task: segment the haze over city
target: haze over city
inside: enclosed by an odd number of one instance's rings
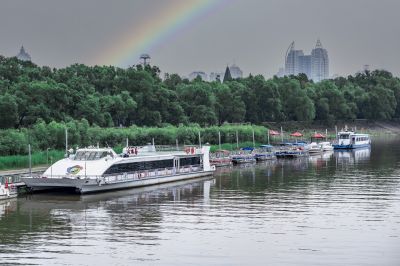
[[[307,1],[286,0],[214,1],[189,1],[180,0],[158,1],[130,1],[126,0],[112,1],[97,0],[79,1],[75,0],[67,1],[40,0],[36,1],[6,0],[1,2],[0,15],[0,32],[2,39],[0,46],[0,54],[6,56],[15,56],[22,44],[30,54],[34,63],[54,67],[62,67],[75,63],[107,65],[115,65],[121,67],[137,64],[141,53],[150,53],[151,63],[160,67],[163,72],[185,75],[195,70],[201,70],[206,72],[223,71],[227,64],[238,64],[245,74],[262,74],[269,77],[277,73],[279,68],[284,67],[285,53],[292,40],[296,42],[296,47],[309,54],[314,47],[318,38],[329,53],[330,75],[349,75],[361,70],[366,63],[372,68],[386,69],[396,75],[400,74],[400,55],[397,50],[400,45],[400,24],[397,19],[400,2],[394,0],[372,1],[368,0],[336,1],[311,0]],[[190,5],[198,5],[197,9],[190,10]],[[115,54],[126,49],[118,58]],[[185,6],[180,14],[179,7]]]

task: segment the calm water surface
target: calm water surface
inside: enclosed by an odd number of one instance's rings
[[[400,265],[400,139],[375,139],[371,150],[328,153],[321,156],[291,160],[282,160],[243,167],[222,168],[218,170],[214,177],[139,189],[81,196],[71,195],[33,194],[0,204],[0,264],[96,265],[251,265]]]

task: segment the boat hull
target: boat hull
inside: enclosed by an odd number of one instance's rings
[[[213,170],[211,171],[193,172],[189,173],[174,175],[163,177],[157,177],[135,180],[132,179],[109,182],[100,182],[95,179],[75,179],[65,178],[61,179],[49,178],[23,178],[21,179],[32,192],[38,191],[60,189],[73,189],[77,192],[82,194],[89,193],[100,192],[109,190],[113,190],[130,188],[147,186],[171,182],[190,179],[200,177],[209,176],[213,174]]]
[[[256,161],[257,160],[253,157],[247,157],[245,158],[232,158],[232,162],[234,165],[241,164],[255,163]]]
[[[333,147],[335,150],[338,149],[352,149],[363,148],[370,147],[370,144],[352,144],[346,145],[334,144]]]
[[[256,154],[255,157],[256,161],[259,161],[272,160],[276,159],[276,156],[274,155],[270,155]]]

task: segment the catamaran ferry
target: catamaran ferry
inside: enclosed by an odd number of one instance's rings
[[[21,179],[31,191],[35,191],[55,189],[72,189],[79,193],[86,193],[151,185],[211,175],[215,171],[215,167],[210,165],[209,158],[209,154],[210,146],[205,146],[198,148],[193,146],[184,148],[184,151],[156,151],[155,145],[149,145],[142,147],[125,147],[122,155],[118,155],[110,148],[92,148],[78,149],[75,154],[56,162],[52,165],[39,177],[29,177]]]
[[[343,131],[338,133],[338,138],[337,143],[333,144],[334,149],[352,149],[365,147],[369,147],[371,143],[371,142],[370,138],[368,134],[359,134],[349,131]]]

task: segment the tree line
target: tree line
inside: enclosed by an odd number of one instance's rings
[[[175,74],[166,74],[164,79],[160,79],[160,70],[157,66],[137,65],[124,69],[112,66],[89,66],[78,64],[58,69],[38,66],[30,62],[24,62],[17,59],[0,56],[0,129],[33,127],[39,120],[48,123],[54,121],[58,123],[84,119],[92,126],[107,127],[151,126],[158,127],[169,125],[186,125],[193,123],[203,126],[221,125],[225,122],[237,123],[246,122],[257,124],[267,121],[308,121],[321,120],[332,124],[334,120],[358,119],[386,120],[400,117],[400,80],[387,71],[381,70],[369,71],[346,77],[342,77],[315,83],[303,75],[266,79],[262,75],[250,76],[237,80],[228,79],[223,82],[204,82],[199,77],[192,81]]]

